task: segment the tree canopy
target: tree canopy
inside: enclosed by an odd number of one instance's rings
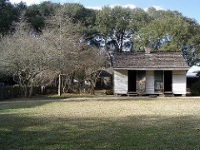
[[[12,5],[9,1],[5,0],[0,0],[0,34],[3,35],[7,34],[8,32],[13,30],[12,25],[13,22],[18,20],[19,12],[19,5]]]
[[[77,3],[66,3],[62,5],[57,3],[46,2],[36,5],[27,6],[22,3],[12,5],[8,0],[0,0],[0,33],[4,35],[9,33],[15,31],[14,22],[17,22],[23,15],[23,22],[26,22],[30,29],[37,33],[45,31],[51,28],[52,20],[61,7],[65,9],[63,16],[68,16],[73,24],[81,24],[85,39],[91,40],[90,43],[99,47],[102,46],[99,42],[104,42],[104,46],[109,49],[113,46],[116,51],[127,51],[127,45],[129,46],[128,50],[135,51],[139,51],[144,50],[146,46],[150,46],[153,50],[168,51],[182,51],[188,47],[198,53],[199,45],[199,24],[193,19],[185,17],[177,11],[166,10],[157,10],[153,7],[149,8],[145,11],[140,8],[125,8],[118,6],[113,7],[105,6],[100,10],[95,10],[86,8],[82,5]],[[101,40],[93,40],[99,36]]]

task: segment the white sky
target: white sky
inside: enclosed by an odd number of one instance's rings
[[[10,0],[8,1],[14,4],[15,2],[16,4],[21,2],[21,1],[26,3],[28,6],[32,4],[38,4],[46,0]]]

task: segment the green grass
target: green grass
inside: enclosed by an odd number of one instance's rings
[[[7,150],[64,150],[68,149],[73,150],[92,150],[96,149],[115,150],[120,149],[124,150],[141,149],[200,149],[200,99],[162,98],[151,99],[115,100],[100,100],[96,101],[92,100],[88,101],[38,101],[20,102],[0,103],[0,150]]]

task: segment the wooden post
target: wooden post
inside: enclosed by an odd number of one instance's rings
[[[58,89],[58,95],[61,96],[61,74],[59,74],[59,78]]]

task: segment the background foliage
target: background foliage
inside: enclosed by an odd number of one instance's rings
[[[66,3],[62,5],[57,3],[46,2],[36,5],[27,6],[25,3],[13,4],[6,0],[0,0],[0,50],[1,54],[0,59],[2,63],[0,64],[1,82],[5,78],[4,74],[8,74],[14,77],[18,83],[21,82],[21,86],[35,86],[36,84],[47,85],[57,84],[57,79],[59,74],[63,74],[63,85],[73,85],[72,87],[64,88],[65,90],[73,87],[75,79],[82,82],[89,80],[91,84],[91,89],[94,89],[96,81],[99,76],[99,71],[103,68],[112,67],[113,57],[113,52],[140,51],[145,51],[146,48],[150,48],[153,51],[180,51],[190,66],[199,61],[200,27],[196,20],[184,16],[180,13],[176,11],[164,10],[157,10],[152,7],[145,11],[139,7],[134,9],[117,6],[113,8],[106,6],[99,10],[95,10],[86,8],[80,4],[72,3]]]

